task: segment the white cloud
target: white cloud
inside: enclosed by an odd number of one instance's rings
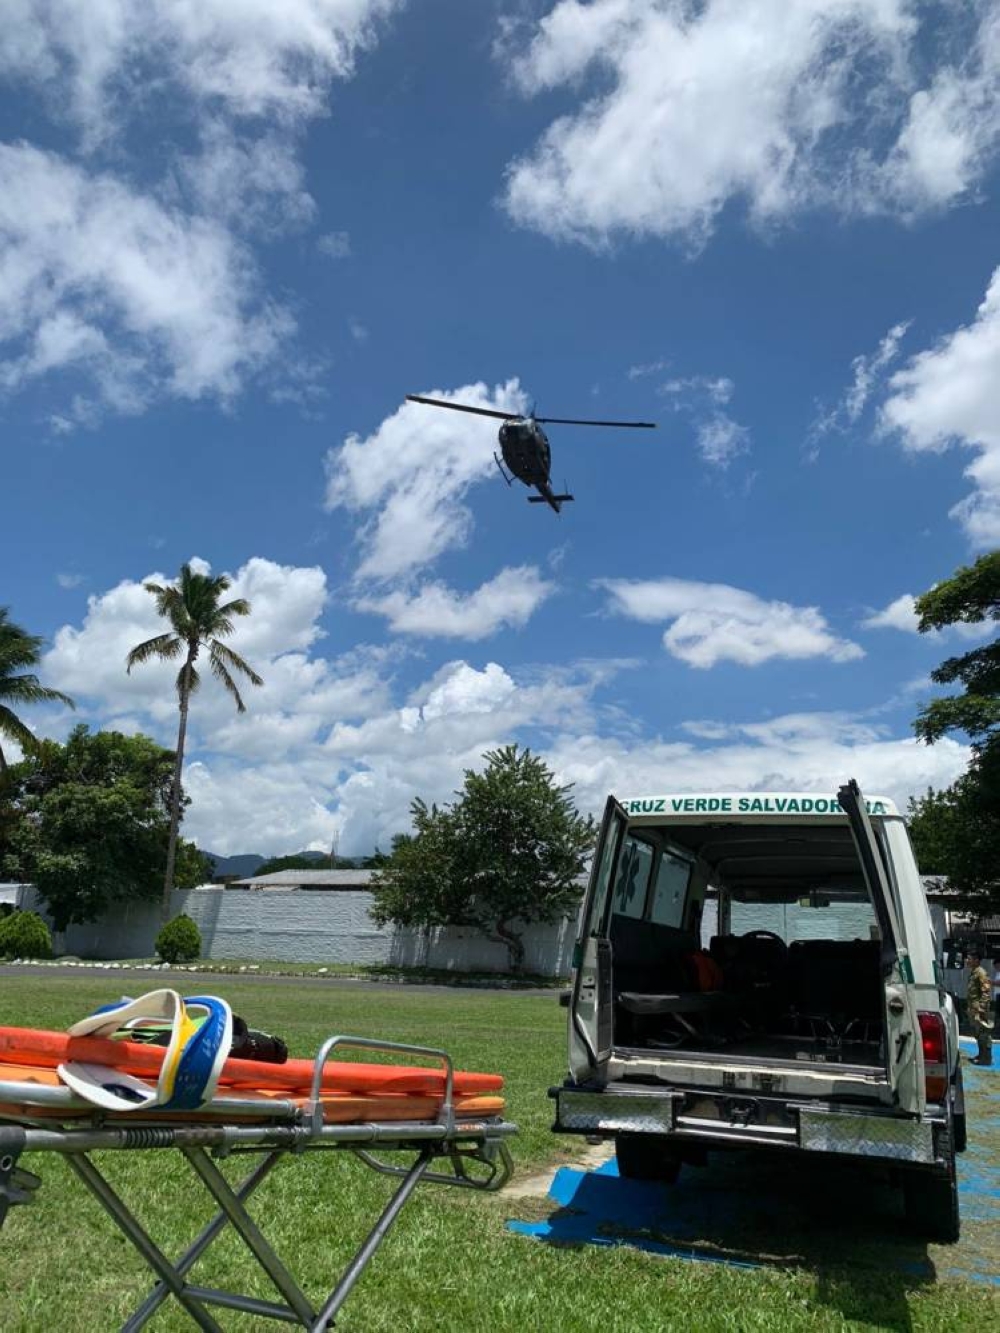
[[[228,116],[289,123],[323,114],[331,81],[351,76],[357,55],[374,43],[379,22],[400,6],[401,0],[245,0],[87,0],[10,0],[0,38],[0,71],[42,88],[52,107],[77,123],[90,146],[114,132],[121,115],[144,105],[153,114],[166,85],[198,105],[221,108]]]
[[[807,460],[814,461],[819,457],[819,439],[832,431],[842,432],[856,424],[870,400],[881,387],[888,367],[897,358],[901,342],[913,321],[907,320],[895,324],[883,337],[874,353],[857,355],[851,360],[852,382],[834,407],[821,412],[808,431]]]
[[[74,589],[78,587],[86,581],[86,576],[78,573],[61,572],[56,574],[56,581],[59,587],[68,590]]]
[[[908,593],[900,596],[887,605],[883,610],[872,612],[860,622],[862,628],[873,629],[891,628],[915,634],[920,633],[918,617],[915,606],[915,597]],[[948,627],[946,631],[930,630],[923,632],[933,638],[945,632],[971,640],[980,639],[992,633],[993,627],[992,622],[988,620],[983,622],[969,623],[960,622]]]
[[[857,421],[886,368],[897,356],[900,343],[912,321],[907,320],[894,325],[882,339],[876,352],[869,356],[859,355],[852,360],[853,381],[845,396],[843,405],[845,414],[850,424]]]
[[[352,253],[352,247],[349,233],[345,231],[335,231],[321,235],[317,240],[317,249],[323,254],[332,259],[340,259],[349,257]]]
[[[713,404],[724,405],[730,401],[735,387],[732,380],[726,377],[713,377],[700,375],[674,378],[666,381],[658,388],[657,392],[665,395],[706,396]],[[645,373],[655,368],[651,366],[641,368]]]
[[[903,594],[890,603],[881,611],[873,612],[861,621],[861,626],[868,629],[891,628],[914,633],[918,633],[918,619],[915,608],[915,597],[911,594]]]
[[[698,448],[705,461],[715,468],[726,469],[738,455],[750,452],[750,430],[723,413],[717,412],[697,423]]]
[[[463,502],[470,487],[495,473],[496,420],[406,402],[366,438],[351,434],[342,446],[328,451],[326,505],[329,510],[340,508],[371,516],[363,521],[359,537],[362,555],[355,579],[396,579],[413,575],[447,550],[465,545],[472,530],[472,514]],[[528,403],[515,378],[490,390],[482,382],[447,391],[429,391],[427,396],[503,411],[524,412]]]
[[[667,577],[657,581],[600,580],[596,585],[609,593],[609,611],[648,623],[671,621],[663,636],[664,647],[672,655],[694,667],[709,668],[724,660],[752,667],[776,658],[797,660],[820,656],[842,663],[865,655],[857,643],[836,637],[816,607],[797,607],[781,601],[766,601],[749,592],[729,586]]]
[[[98,423],[103,412],[138,413],[159,396],[232,399],[254,375],[285,365],[277,396],[303,401],[315,391],[291,343],[296,324],[286,307],[266,297],[263,276],[245,239],[257,233],[270,236],[309,224],[316,212],[299,155],[301,137],[310,119],[327,114],[332,82],[347,78],[402,0],[149,0],[10,0],[0,30],[0,77],[38,92],[51,118],[78,131],[77,161],[24,143],[0,144],[0,358],[0,391],[14,392],[40,377],[73,376],[64,403],[54,403],[48,423],[57,435]],[[148,154],[149,132],[155,135],[157,154]],[[163,178],[150,179],[162,159]]]
[[[385,616],[394,632],[434,637],[447,637],[479,640],[493,634],[502,627],[523,628],[535,611],[555,590],[555,584],[543,579],[535,566],[506,567],[500,573],[470,594],[462,594],[438,582],[423,585],[413,596],[400,590],[381,598],[361,598],[354,603],[356,609]]]
[[[558,0],[523,41],[524,25],[508,25],[498,52],[524,94],[536,95],[565,86],[578,96],[577,105],[551,123],[533,150],[509,166],[504,203],[514,219],[554,237],[602,245],[615,235],[678,237],[690,245],[703,244],[725,206],[737,201],[757,225],[775,224],[811,207],[859,213],[890,211],[907,215],[965,197],[982,176],[1000,142],[1000,42],[994,5],[947,6],[895,0],[711,0],[694,6],[671,0]]]
[[[125,580],[105,593],[91,596],[82,628],[66,625],[59,630],[44,660],[47,679],[97,716],[126,711],[145,717],[161,739],[168,739],[177,719],[174,685],[179,663],[152,661],[126,672],[126,656],[133,647],[163,631],[163,623],[156,615],[154,599],[144,588],[145,582],[168,583],[176,576],[153,572],[140,581]],[[253,711],[239,718],[243,735],[249,738],[258,720],[270,711],[282,715],[293,709],[308,713],[330,684],[323,671],[317,672],[304,653],[321,635],[317,623],[326,599],[325,576],[321,570],[282,566],[255,556],[235,574],[227,598],[245,597],[251,602],[251,616],[237,619],[235,632],[228,641],[265,679],[264,689],[246,688],[246,702]],[[232,702],[206,669],[191,723],[198,735],[209,736],[231,724]],[[192,567],[205,571],[206,563],[193,558]],[[224,749],[231,733],[226,731],[221,744]]]
[[[1000,142],[1000,14],[991,0],[969,6],[972,13],[979,9],[982,20],[972,39],[956,40],[961,58],[936,70],[928,87],[917,90],[909,101],[908,116],[884,168],[884,187],[890,199],[895,198],[903,209],[915,212],[941,206],[966,196],[983,176]],[[940,32],[934,41],[942,42]]]
[[[92,378],[102,402],[119,411],[140,411],[152,394],[164,391],[194,400],[210,394],[227,399],[268,359],[293,326],[289,315],[259,299],[256,271],[251,256],[215,223],[173,212],[108,175],[92,176],[61,158],[24,145],[0,145],[0,346],[7,345],[7,359],[0,363],[0,384],[11,390],[51,371],[84,371]]]
[[[964,470],[975,489],[951,510],[975,547],[989,548],[1000,544],[1000,400],[995,389],[1000,378],[1000,269],[996,269],[973,321],[946,335],[934,346],[918,354],[892,376],[880,419],[884,429],[897,432],[906,450],[940,452],[957,442],[977,451],[977,456]]]
[[[575,783],[574,797],[583,808],[598,812],[608,793],[624,796],[684,791],[800,791],[834,793],[847,778],[855,777],[867,792],[890,796],[904,811],[909,797],[922,794],[929,785],[939,789],[951,784],[967,767],[970,752],[950,738],[928,747],[909,737],[893,737],[845,713],[818,713],[771,719],[766,723],[719,724],[715,736],[698,736],[711,743],[671,742],[655,737],[629,742],[594,734],[562,737],[548,749],[546,757],[561,781]],[[711,723],[694,724],[708,729]]]
[[[238,132],[225,122],[215,119],[206,121],[200,128],[200,152],[182,157],[176,168],[197,211],[222,221],[235,230],[260,231],[271,236],[307,226],[316,214],[316,203],[305,187],[305,175],[293,135],[288,130],[270,129],[256,136]]]
[[[735,386],[731,378],[719,376],[695,375],[668,379],[657,386],[656,393],[669,399],[674,410],[688,414],[694,425],[699,453],[709,466],[724,472],[737,456],[751,452],[751,438],[749,429],[739,423],[725,409],[734,394]],[[628,373],[634,379],[633,370],[644,375],[654,372],[663,363],[651,363],[647,366],[635,367]]]
[[[411,800],[451,801],[466,769],[481,767],[483,752],[515,740],[530,744],[553,768],[560,782],[575,782],[579,807],[598,814],[607,795],[667,789],[799,789],[826,792],[851,775],[905,803],[906,795],[951,782],[967,763],[967,752],[950,739],[929,748],[895,736],[870,718],[841,713],[801,713],[761,720],[706,720],[681,723],[682,741],[666,740],[600,699],[619,673],[637,664],[612,659],[518,670],[497,661],[450,661],[405,691],[395,679],[399,655],[369,648],[324,658],[318,622],[326,591],[320,571],[282,567],[256,557],[237,572],[234,591],[251,597],[254,615],[240,627],[258,636],[235,644],[265,676],[265,688],[248,692],[249,713],[238,718],[225,694],[208,679],[192,710],[185,784],[191,799],[183,832],[214,852],[281,853],[311,845],[327,848],[336,835],[342,854],[366,853],[409,827]],[[91,599],[82,627],[63,626],[41,666],[45,683],[77,693],[84,720],[150,734],[170,746],[176,734],[175,667],[150,665],[126,677],[123,658],[128,648],[161,628],[151,598],[138,583],[123,583]],[[39,731],[53,733],[52,719],[39,711]]]

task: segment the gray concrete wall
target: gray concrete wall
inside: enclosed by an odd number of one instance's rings
[[[234,890],[214,886],[176,893],[174,912],[190,915],[202,935],[202,958],[215,961],[235,959],[330,964],[390,964],[467,971],[508,971],[507,950],[467,928],[442,928],[427,932],[377,927],[369,912],[374,898],[368,891],[264,890]],[[68,928],[59,952],[91,959],[151,958],[160,924],[158,903],[126,903],[93,924]],[[568,975],[576,922],[566,920],[555,925],[525,928],[526,969],[540,975]],[[33,890],[23,905],[51,921]]]
[[[389,959],[396,965],[425,967],[463,971],[506,972],[508,968],[508,953],[505,946],[486,939],[476,930],[452,927],[420,931],[399,930],[393,934]],[[525,969],[531,973],[548,976],[565,976],[570,973],[575,932],[575,919],[565,919],[556,925],[533,925],[524,927]]]

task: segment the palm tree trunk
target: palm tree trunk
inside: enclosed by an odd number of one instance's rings
[[[170,815],[167,856],[163,895],[161,906],[161,920],[165,925],[171,916],[173,882],[180,817],[182,787],[181,782],[190,693],[189,676],[191,662],[190,654],[184,670],[179,709],[180,714],[174,773],[171,790]]]

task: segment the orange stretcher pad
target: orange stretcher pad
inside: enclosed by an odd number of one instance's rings
[[[164,1055],[163,1047],[35,1029],[1,1027],[0,1032],[0,1118],[61,1119],[91,1115],[95,1107],[63,1086],[57,1068],[70,1061],[103,1066],[132,1076],[157,1078]],[[440,1113],[446,1089],[443,1069],[337,1060],[324,1065],[319,1094],[325,1124],[434,1119]],[[270,1101],[285,1119],[293,1106],[305,1110],[315,1070],[312,1060],[292,1060],[279,1064],[229,1058],[222,1067],[216,1091],[207,1107],[180,1112],[150,1107],[142,1112],[145,1119],[197,1121],[203,1115],[243,1121],[267,1118],[260,1103]],[[458,1118],[492,1117],[503,1113],[502,1076],[457,1070],[453,1076],[453,1114]],[[109,1111],[108,1119],[131,1118],[131,1114]],[[53,1105],[59,1089],[66,1095]],[[30,1095],[30,1089],[38,1089],[37,1100]]]
[[[54,1070],[69,1061],[108,1066],[139,1077],[158,1076],[164,1057],[163,1047],[90,1036],[71,1036],[63,1032],[0,1026],[0,1063]],[[322,1085],[324,1092],[373,1094],[396,1093],[443,1095],[446,1075],[440,1068],[339,1061],[324,1067]],[[223,1063],[218,1086],[292,1093],[309,1090],[314,1074],[314,1061],[293,1058],[282,1064],[229,1058]],[[454,1094],[471,1095],[500,1092],[504,1082],[500,1075],[463,1071],[454,1072]]]
[[[0,1063],[0,1119],[66,1119],[93,1116],[94,1106],[63,1087],[56,1071],[33,1066]],[[389,1122],[434,1119],[442,1108],[442,1096],[392,1092],[365,1094],[323,1090],[321,1097],[324,1124],[350,1124],[373,1120]],[[309,1099],[305,1091],[291,1092],[269,1088],[219,1088],[209,1105],[201,1111],[145,1110],[143,1120],[192,1123],[202,1119],[223,1117],[234,1122],[251,1122],[269,1118],[260,1107],[261,1100],[274,1102],[275,1111],[287,1112],[291,1105],[305,1111]],[[504,1110],[504,1098],[496,1095],[456,1095],[452,1106],[457,1119],[498,1116]],[[30,1100],[31,1089],[60,1089],[67,1094],[57,1106]],[[115,1122],[135,1118],[129,1113],[103,1112],[105,1120]]]

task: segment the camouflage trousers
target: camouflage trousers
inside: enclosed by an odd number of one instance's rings
[[[977,1062],[982,1065],[992,1065],[992,1035],[993,1029],[992,1016],[988,1013],[985,1018],[970,1015],[970,1024],[978,1045],[978,1051]]]

